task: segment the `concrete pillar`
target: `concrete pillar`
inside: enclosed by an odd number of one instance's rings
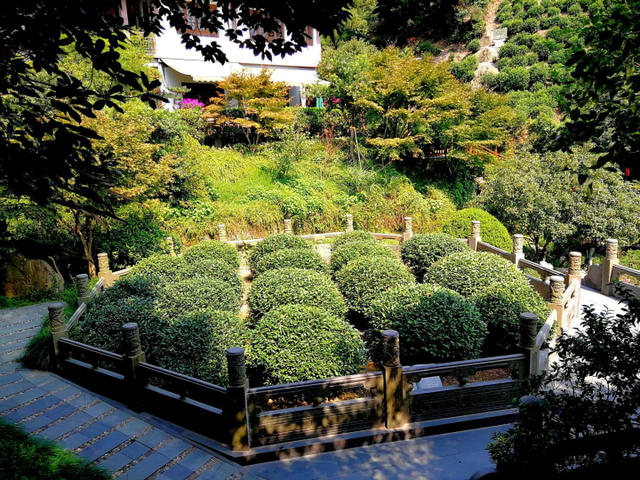
[[[580,300],[582,277],[582,271],[581,266],[583,261],[581,252],[570,252],[569,259],[569,268],[566,279],[567,281],[566,285],[567,287],[575,280],[579,281],[579,286],[576,294],[577,298],[576,307],[575,318],[579,317],[580,311]]]
[[[524,371],[524,377],[537,373],[539,354],[538,350],[535,350],[538,330],[538,319],[536,314],[526,312],[519,314],[519,346],[525,354],[527,359]]]
[[[224,411],[224,416],[226,420],[229,433],[229,445],[234,451],[250,449],[251,439],[249,421],[249,412],[247,402],[247,391],[249,387],[249,382],[246,375],[245,350],[240,347],[234,347],[227,350],[227,358],[229,382],[227,388],[227,405]]]
[[[285,219],[284,222],[285,233],[288,234],[293,234],[292,222],[291,219]]]
[[[471,229],[471,234],[468,241],[469,246],[471,250],[476,251],[478,244],[481,240],[480,231],[480,221],[474,220],[473,219]]]
[[[68,338],[69,336],[66,327],[66,320],[64,310],[64,303],[52,303],[48,308],[49,317],[51,328],[51,341],[52,355],[54,359],[54,362],[57,368],[61,368],[61,360],[59,354],[59,348],[58,344],[60,338]]]
[[[78,295],[78,304],[89,303],[90,297],[89,278],[87,274],[79,274],[76,276],[76,280]]]
[[[218,226],[219,240],[222,242],[228,242],[226,228],[225,224],[219,224]]]
[[[612,274],[613,266],[619,264],[618,253],[618,240],[614,239],[606,239],[606,252],[602,267],[601,293],[611,296],[613,292],[612,286],[610,284],[612,280]]]
[[[114,282],[114,277],[111,269],[110,271],[108,253],[98,253],[98,259],[99,269],[98,274],[99,278],[104,278],[103,287],[106,288],[113,286]]]
[[[412,217],[406,217],[405,216],[404,221],[403,241],[409,240],[413,236],[412,223]]]
[[[513,246],[512,261],[517,267],[520,260],[526,258],[523,250],[524,244],[524,239],[522,234],[515,234],[512,236]]]
[[[139,380],[137,373],[137,367],[139,363],[146,361],[146,356],[141,347],[141,342],[139,332],[139,327],[137,323],[127,323],[122,326],[123,345],[125,353],[123,357],[124,361],[124,374],[128,389],[127,399],[129,404],[135,411],[142,411],[142,390],[144,386]]]
[[[564,277],[554,275],[549,278],[550,284],[550,298],[548,304],[549,308],[557,312],[557,326],[558,324],[557,333],[559,334],[562,328],[567,327],[563,325],[564,305]]]
[[[399,428],[407,424],[409,420],[409,408],[407,396],[407,389],[405,385],[399,353],[399,335],[397,331],[393,330],[388,330],[383,332],[384,395],[386,408],[385,412],[386,420],[385,424],[388,429]]]
[[[353,221],[353,217],[351,214],[347,214],[349,215],[346,215],[346,225],[345,232],[350,232],[354,231]]]

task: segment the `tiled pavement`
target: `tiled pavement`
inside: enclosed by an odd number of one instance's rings
[[[42,317],[47,314],[47,304],[0,312],[0,415],[23,426],[29,432],[55,441],[65,448],[107,468],[117,478],[124,480],[217,480],[230,479],[308,480],[333,478],[347,480],[425,479],[432,480],[467,480],[476,470],[491,465],[485,448],[494,430],[502,430],[507,427],[488,428],[320,454],[291,460],[264,463],[243,468],[190,441],[169,425],[152,417],[133,413],[124,406],[90,393],[50,373],[22,369],[16,361],[21,355],[26,342],[38,332]],[[583,287],[581,303],[619,307],[616,300],[601,295],[595,291]]]

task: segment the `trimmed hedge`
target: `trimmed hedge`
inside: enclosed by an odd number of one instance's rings
[[[356,241],[348,243],[342,245],[332,251],[330,264],[331,269],[334,273],[340,270],[351,261],[366,256],[379,256],[393,259],[397,259],[396,254],[389,248],[384,245],[377,242],[363,241]]]
[[[304,239],[291,234],[279,234],[277,235],[270,236],[259,242],[258,242],[248,257],[248,262],[251,269],[253,272],[257,262],[265,256],[278,250],[287,249],[311,249],[310,245],[306,243]]]
[[[309,270],[314,270],[323,273],[327,273],[328,269],[328,265],[316,251],[312,249],[302,249],[296,248],[294,249],[284,249],[276,251],[266,255],[256,262],[254,267],[256,274],[260,274],[270,270],[274,270],[284,268],[299,268]]]
[[[459,293],[468,298],[478,295],[495,283],[519,283],[528,286],[528,281],[524,275],[514,264],[503,258],[488,252],[477,252],[469,251],[448,256],[434,263],[427,272],[425,279],[430,283],[434,283]]]
[[[494,216],[480,209],[474,208],[468,208],[456,212],[448,222],[443,226],[442,231],[457,238],[468,238],[471,233],[471,223],[474,219],[480,221],[481,235],[482,241],[512,253],[512,239],[507,230]]]
[[[338,316],[344,315],[346,311],[345,303],[336,286],[331,281],[328,276],[315,271],[296,268],[286,268],[264,272],[253,283],[247,301],[254,317],[260,317],[273,309],[283,305],[297,304],[317,307],[331,314]]]
[[[198,277],[187,280],[166,284],[158,289],[158,295],[157,308],[162,316],[172,320],[190,312],[196,312],[210,309],[233,312],[239,310],[241,303],[241,288],[223,280],[213,278]]]
[[[392,287],[405,283],[414,283],[414,277],[402,263],[396,259],[375,256],[373,257],[363,257],[353,260],[335,274],[335,279],[340,291],[344,296],[348,306],[352,311],[364,314],[375,297]]]
[[[387,329],[396,329],[400,333],[401,355],[403,364],[410,364],[434,362],[443,362],[479,358],[486,331],[486,325],[474,303],[453,291],[428,285],[403,285],[389,290],[374,300],[371,305],[367,341],[373,358],[378,361],[382,360],[381,353],[382,332]]]
[[[263,374],[263,383],[273,385],[340,376],[358,373],[366,359],[364,345],[357,330],[344,320],[329,313],[320,308],[300,305],[284,305],[273,309],[262,317],[256,324],[252,334],[252,346],[250,351],[249,362],[252,368]]]
[[[237,270],[240,266],[240,258],[238,252],[238,248],[234,245],[224,242],[212,240],[208,240],[195,245],[189,248],[184,252],[183,257],[186,260],[192,262],[198,262],[206,260],[220,260],[224,261]]]
[[[343,234],[336,238],[336,240],[332,246],[332,251],[346,244],[354,242],[360,242],[365,241],[374,242],[378,242],[376,238],[368,232],[364,231],[357,231],[348,232]]]
[[[232,347],[245,347],[248,339],[248,331],[243,322],[236,314],[224,311],[206,310],[206,311],[188,314],[181,317],[171,324],[165,323],[158,337],[158,343],[153,360],[158,366],[222,386],[226,386],[228,382],[228,376],[226,356],[226,350]]]
[[[419,234],[414,236],[401,244],[401,256],[404,263],[409,266],[416,277],[421,280],[426,272],[433,263],[442,258],[455,253],[469,251],[468,246],[457,238],[447,234]]]
[[[477,306],[488,327],[488,333],[484,350],[486,356],[493,356],[516,352],[519,339],[519,314],[526,312],[535,313],[538,317],[540,327],[546,320],[550,312],[546,301],[528,285],[522,282],[496,282],[474,297]]]

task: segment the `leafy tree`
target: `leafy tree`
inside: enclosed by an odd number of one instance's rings
[[[272,72],[264,68],[259,73],[254,75],[246,69],[239,73],[233,73],[218,84],[225,93],[219,93],[205,109],[205,116],[218,128],[236,128],[243,132],[253,151],[262,138],[276,136],[280,131],[293,122],[294,113],[286,108],[289,102],[288,95],[288,88],[284,82],[275,82],[271,81]]]

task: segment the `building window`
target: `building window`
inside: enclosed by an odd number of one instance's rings
[[[314,29],[311,27],[306,27],[305,32],[306,45],[309,46],[313,46],[314,44]]]

